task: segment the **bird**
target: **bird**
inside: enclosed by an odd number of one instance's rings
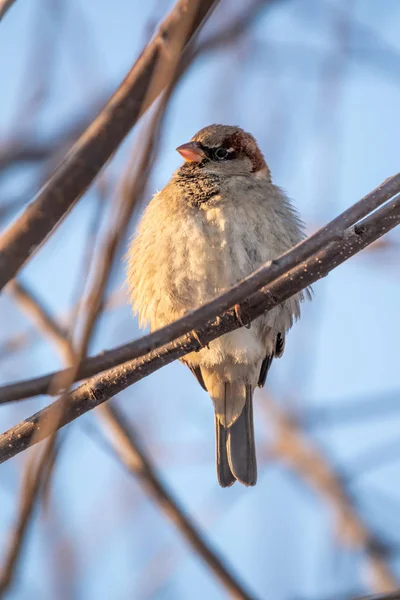
[[[237,126],[214,124],[199,130],[189,142],[181,145],[176,149],[184,160],[164,188],[153,196],[141,218],[127,254],[127,281],[134,314],[138,315],[140,325],[153,331],[180,318],[215,298],[263,265],[289,250],[304,238],[304,225],[292,202],[283,190],[272,182],[270,170],[254,137]],[[239,320],[243,326],[216,339],[180,359],[189,368],[213,401],[215,416],[217,478],[221,487],[229,487],[237,481],[247,486],[254,486],[258,480],[253,417],[253,396],[256,386],[263,387],[273,358],[283,356],[286,333],[300,316],[300,305],[306,294],[299,293],[252,321],[251,326]]]

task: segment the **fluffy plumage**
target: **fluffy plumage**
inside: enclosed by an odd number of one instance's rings
[[[213,125],[199,131],[182,154],[190,157],[174,174],[164,189],[154,196],[144,213],[128,256],[128,279],[134,311],[138,313],[141,326],[149,324],[152,331],[169,323],[209,301],[248,275],[267,261],[275,258],[300,241],[303,236],[302,223],[285,193],[271,182],[270,172],[253,137],[237,127]],[[183,358],[213,400],[215,410],[218,478],[221,486],[229,486],[237,479],[246,485],[255,485],[257,476],[253,424],[253,391],[258,384],[263,386],[272,358],[283,353],[285,333],[300,314],[299,306],[303,296],[299,294],[253,321],[250,329],[241,328],[211,342],[208,347]]]

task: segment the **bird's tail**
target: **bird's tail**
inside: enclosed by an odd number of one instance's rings
[[[224,382],[224,406],[241,404],[243,407],[239,415],[231,424],[220,414],[219,403],[214,400],[215,408],[216,446],[217,474],[219,482],[222,487],[229,487],[237,480],[247,486],[255,486],[257,479],[257,470],[253,418],[253,391],[251,385],[246,385],[240,382]]]

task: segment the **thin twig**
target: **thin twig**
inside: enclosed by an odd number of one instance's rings
[[[261,289],[247,300],[245,308],[245,318],[251,320],[297,293],[322,277],[326,276],[330,271],[400,223],[400,195],[392,200],[355,226],[344,229],[340,237],[330,242],[312,255],[306,260],[300,261],[291,269],[265,287],[260,284]],[[199,336],[203,343],[207,343],[224,334],[240,327],[234,310],[229,310],[222,318],[218,316],[214,321],[208,323],[196,332],[164,345],[136,360],[131,361],[109,370],[94,377],[69,394],[69,405],[61,426],[66,424],[106,401],[142,378],[190,352],[200,349]],[[37,427],[41,418],[45,424],[59,409],[59,400],[14,427],[0,436],[0,462],[4,462],[46,436],[45,432]],[[237,289],[246,284],[247,279],[232,290],[237,294]]]
[[[48,136],[45,140],[37,140],[32,136],[23,137],[18,134],[11,138],[2,141],[0,145],[0,176],[3,178],[9,175],[9,169],[21,166],[32,166],[46,162],[51,163],[54,167],[54,161],[61,159],[82,131],[87,128],[91,120],[91,116],[98,111],[104,103],[104,95],[100,98],[96,98],[90,107],[87,107],[85,111],[76,118],[62,127],[58,126],[52,135]]]
[[[126,181],[123,189],[118,196],[114,214],[114,221],[110,227],[109,233],[103,243],[100,255],[97,261],[97,270],[92,288],[88,296],[89,308],[85,325],[86,330],[92,332],[105,306],[105,295],[107,286],[118,249],[124,239],[125,233],[130,221],[135,205],[145,189],[158,146],[159,133],[166,108],[174,86],[175,70],[178,60],[177,56],[175,60],[169,67],[169,79],[168,87],[157,109],[143,138],[139,140],[138,146],[143,147],[140,159],[136,165],[136,172],[133,180]],[[85,357],[88,349],[86,343],[85,352],[81,358]],[[83,338],[88,337],[84,330]]]
[[[365,238],[364,244],[363,236],[350,232],[345,240],[346,228],[354,224],[400,191],[400,173],[384,182],[374,190],[314,234],[277,259],[261,268],[217,298],[173,323],[139,339],[88,359],[82,363],[77,375],[77,380],[91,376],[142,356],[160,347],[172,342],[196,329],[202,342],[211,341],[209,329],[214,331],[217,337],[238,326],[235,320],[233,312],[228,310],[236,304],[246,303],[241,309],[247,313],[249,298],[258,292],[257,302],[267,302],[266,309],[275,305],[268,296],[267,291],[259,291],[278,279],[307,259],[313,273],[319,264],[309,260],[310,256],[324,246],[335,245],[332,254],[332,268],[347,258],[347,250],[353,240],[357,248],[348,255],[351,256],[377,239],[386,232],[386,219],[390,223],[396,216],[385,217],[386,207],[382,215],[382,233]],[[9,402],[36,395],[48,393],[57,372],[0,387],[0,403]],[[325,272],[321,271],[310,283],[327,274],[330,269]],[[311,271],[303,273],[304,282],[308,279]],[[200,346],[192,340],[192,349],[197,350]],[[393,222],[393,228],[398,222]],[[215,322],[216,317],[221,317]]]
[[[37,477],[32,473],[31,468],[26,468],[22,479],[20,504],[18,512],[18,519],[15,525],[11,529],[11,533],[8,542],[8,547],[6,555],[3,561],[0,578],[0,598],[3,598],[15,574],[21,549],[30,520],[33,508],[35,504],[42,481],[41,477]],[[33,461],[30,461],[29,467],[34,467]]]
[[[10,357],[11,353],[15,353],[27,348],[29,345],[33,345],[40,339],[37,330],[32,327],[28,327],[27,329],[19,333],[13,335],[0,344],[0,361]],[[103,311],[112,311],[127,305],[127,299],[125,290],[122,288],[117,288],[110,294],[105,303]],[[70,311],[64,312],[57,318],[57,322],[61,323],[66,330],[68,325],[76,313],[78,306],[77,302]]]
[[[62,330],[52,318],[48,311],[30,289],[19,281],[13,280],[7,287],[7,289],[18,304],[20,308],[33,322],[38,330],[42,332],[47,337],[55,344],[57,345],[63,364],[68,365],[72,364],[74,355],[72,349],[65,331]]]
[[[111,441],[114,449],[120,459],[127,469],[138,478],[140,483],[157,503],[162,510],[176,526],[192,547],[201,557],[233,598],[244,599],[250,599],[255,597],[248,593],[217,553],[192,522],[184,509],[173,496],[161,480],[140,444],[136,433],[131,426],[127,426],[125,418],[115,406],[105,405],[99,408],[100,416],[107,426],[107,437],[111,434]]]

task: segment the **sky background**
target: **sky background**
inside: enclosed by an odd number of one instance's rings
[[[315,298],[303,306],[303,316],[288,336],[284,357],[273,364],[265,391],[256,392],[255,411],[260,480],[253,490],[237,485],[222,491],[215,482],[213,405],[188,370],[176,362],[146,378],[114,400],[132,422],[167,484],[257,598],[280,600],[323,600],[370,591],[364,549],[347,548],[338,537],[335,509],[293,469],[271,454],[275,431],[269,410],[270,402],[296,419],[305,437],[344,479],[360,516],[390,547],[389,563],[399,574],[400,444],[400,317],[399,231],[393,231],[382,243],[345,263],[314,286]],[[168,110],[158,157],[148,188],[147,198],[163,187],[182,160],[174,149],[209,123],[236,124],[256,135],[276,182],[293,198],[311,233],[399,170],[400,142],[400,3],[396,0],[278,0],[259,12],[248,32],[238,42],[201,57],[180,82]],[[222,599],[227,597],[218,582],[103,443],[101,423],[91,412],[64,429],[48,510],[37,510],[10,598],[67,599]],[[81,117],[90,118],[118,85],[172,3],[159,1],[47,0],[17,0],[0,25],[0,151],[12,140],[53,140]],[[34,259],[20,274],[55,315],[66,316],[77,297],[89,232],[104,201],[102,229],[110,207],[138,136],[136,131],[127,138],[103,175],[110,191],[102,201],[93,185]],[[53,348],[40,338],[6,293],[0,297],[0,379],[4,383],[45,373],[61,365]],[[141,336],[124,294],[122,253],[109,290],[110,296],[120,289],[118,306],[104,314],[90,350],[92,354]],[[4,552],[7,534],[15,518],[23,464],[27,457],[23,454],[0,466],[0,557]],[[35,166],[22,166],[0,173],[0,207],[12,201],[17,207],[33,198],[39,176]],[[3,431],[49,402],[45,397],[0,408]],[[240,9],[235,0],[224,0],[208,25],[204,35]],[[19,352],[1,352],[7,339],[29,330],[29,344]],[[2,229],[18,214],[12,210],[2,215]]]

